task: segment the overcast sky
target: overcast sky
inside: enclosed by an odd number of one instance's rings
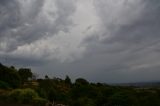
[[[0,0],[0,62],[7,65],[13,65],[19,67],[29,67],[41,77],[48,75],[52,78],[54,76],[64,78],[67,74],[73,79],[81,77],[93,82],[104,82],[109,83],[147,81],[151,81],[160,80],[160,0]]]

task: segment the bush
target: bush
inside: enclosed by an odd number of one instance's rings
[[[23,90],[18,89],[11,91],[9,94],[9,102],[20,103],[21,99],[22,91]]]
[[[32,103],[32,101],[33,99],[38,97],[37,93],[33,90],[31,89],[16,89],[12,91],[9,95],[9,101],[15,103],[19,103],[28,104]]]
[[[47,102],[47,100],[39,97],[35,98],[34,98],[32,102],[33,106],[45,106]]]
[[[7,102],[8,98],[8,91],[0,89],[0,103],[2,103]]]

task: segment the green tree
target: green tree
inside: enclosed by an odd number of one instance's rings
[[[72,83],[71,84],[71,79],[68,77],[70,76],[66,76],[65,81],[65,83],[71,85]]]
[[[31,71],[31,69],[27,68],[20,68],[18,71],[19,74],[21,78],[22,82],[23,83],[27,81],[28,81],[29,78],[32,78],[32,74],[33,75]]]
[[[11,87],[15,88],[20,86],[21,80],[19,75],[16,69],[10,68],[7,67],[1,64],[0,65],[0,80],[5,82],[9,84]]]
[[[45,79],[49,79],[48,75],[45,75]]]
[[[108,103],[109,106],[111,105],[112,106],[112,105],[115,106],[132,106],[133,105],[134,106],[136,102],[137,101],[133,98],[135,98],[133,94],[131,95],[130,96],[130,92],[122,91],[117,91],[119,92],[114,91],[116,92],[107,100],[109,100]]]
[[[90,83],[88,81],[82,78],[78,78],[77,80],[76,78],[75,84],[89,85],[88,84]]]
[[[45,80],[41,80],[37,83],[39,83],[38,90],[38,92],[40,96],[48,99],[49,98],[53,98],[48,96],[52,96],[51,93],[54,94],[55,92],[56,84],[50,79],[43,79]]]

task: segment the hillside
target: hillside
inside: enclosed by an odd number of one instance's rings
[[[52,103],[54,106],[58,106],[59,103],[60,105],[59,106],[66,106],[64,105],[71,106],[160,106],[160,90],[158,86],[149,86],[146,90],[146,84],[144,89],[142,86],[137,86],[135,87],[131,85],[133,84],[115,85],[110,85],[102,83],[91,83],[86,80],[87,79],[81,78],[77,78],[74,83],[70,81],[72,80],[67,75],[65,79],[58,78],[56,77],[50,78],[46,75],[45,74],[45,78],[40,79],[36,79],[36,78],[32,72],[31,69],[23,68],[17,69],[14,67],[8,67],[4,65],[0,64],[0,105],[9,106],[19,106],[17,105],[24,106],[50,106]]]

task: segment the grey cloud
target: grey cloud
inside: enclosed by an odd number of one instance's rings
[[[16,1],[17,0],[9,1],[11,2],[3,0],[0,2],[0,11],[1,19],[0,17],[1,22],[0,20],[0,25],[1,33],[3,30],[7,30],[6,29],[17,25],[18,18],[17,14],[19,13],[18,9],[19,10],[18,8],[19,6]],[[1,38],[2,36],[3,35],[0,36]]]
[[[96,67],[97,71],[93,75],[94,77],[99,74],[96,79],[109,81],[111,80],[117,82],[125,82],[135,80],[135,78],[140,81],[141,80],[157,80],[159,77],[153,77],[160,73],[157,71],[159,67],[159,51],[155,48],[159,48],[160,34],[159,30],[160,24],[159,20],[160,16],[159,12],[160,10],[160,2],[157,0],[152,1],[148,1],[142,0],[136,4],[136,0],[133,2],[133,8],[129,8],[126,12],[128,13],[122,13],[126,11],[119,11],[123,14],[127,14],[126,16],[116,15],[110,11],[117,12],[113,8],[117,7],[110,8],[110,10],[106,10],[105,0],[101,0],[103,4],[98,1],[99,5],[96,4],[97,11],[99,15],[102,20],[103,26],[103,30],[102,34],[101,32],[94,34],[94,37],[92,36],[86,39],[83,43],[85,43],[87,47],[88,52],[86,52],[86,58],[91,57],[92,64]],[[107,18],[109,18],[109,21],[112,16],[112,22],[107,22]],[[140,13],[136,15],[133,11],[140,11]],[[135,69],[131,69],[134,67],[140,66],[138,65],[143,66]],[[125,4],[122,6],[128,6],[127,2],[122,2]],[[130,17],[127,16],[134,16],[134,20]],[[131,75],[133,74],[137,75],[137,77]],[[103,39],[99,38],[103,35]],[[145,66],[148,68],[141,68]],[[122,20],[124,23],[119,22]],[[139,7],[143,5],[143,8]],[[125,18],[126,20],[120,19]],[[125,1],[127,0],[120,0]]]
[[[47,16],[42,12],[45,4],[44,0],[22,1],[14,0],[12,1],[2,1],[0,8],[1,8],[0,21],[0,37],[1,45],[3,45],[3,43],[7,43],[4,45],[7,47],[1,47],[0,49],[4,51],[9,52],[16,50],[18,46],[23,46],[21,45],[29,44],[40,39],[44,39],[42,38],[48,36],[53,36],[60,31],[67,31],[67,28],[72,25],[72,21],[69,18],[72,13],[74,13],[75,8],[73,2],[67,2],[63,0],[59,1],[56,0],[51,2],[55,2],[55,5],[58,11],[53,14],[55,14],[59,17],[55,17],[55,21],[56,22],[51,22],[46,20]],[[45,14],[49,14],[51,13],[47,13]],[[53,17],[54,19],[54,16],[49,16]],[[26,3],[29,2],[28,4]],[[47,12],[49,11],[44,11]]]
[[[38,70],[37,74],[38,73],[43,76],[45,74],[53,76],[58,76],[63,77],[67,74],[71,76],[74,79],[78,77],[83,77],[91,81],[114,82],[131,82],[140,81],[155,80],[159,80],[160,51],[159,46],[160,48],[160,30],[159,32],[160,24],[160,13],[159,15],[160,8],[160,0],[98,0],[94,0],[93,4],[96,15],[100,21],[96,31],[90,31],[88,36],[88,30],[93,30],[95,27],[94,23],[88,27],[83,31],[86,37],[77,48],[84,47],[84,52],[80,53],[82,56],[75,61],[67,62],[61,62],[57,59],[53,59],[49,60],[42,58],[52,54],[48,52],[51,48],[47,48],[40,51],[45,53],[40,58],[35,58],[31,51],[31,55],[24,57],[25,53],[22,56],[18,55],[11,55],[10,52],[15,51],[19,46],[23,46],[27,48],[25,45],[34,43],[47,37],[52,37],[57,35],[61,30],[65,36],[64,39],[76,40],[69,37],[70,32],[72,31],[73,27],[76,27],[72,21],[73,15],[77,8],[74,0],[54,0],[56,11],[43,11],[45,3],[43,0],[34,0],[32,5],[30,9],[26,10],[20,10],[23,8],[21,3],[15,0],[8,2],[6,0],[2,0],[0,7],[0,60],[7,64],[6,56],[8,60],[14,64],[20,64],[23,66],[31,67],[34,70]],[[68,54],[70,49],[60,51]],[[55,51],[61,49],[55,47]],[[49,21],[48,17],[51,17],[51,21]],[[43,44],[36,47],[43,46]],[[57,53],[57,57],[59,52],[53,52]],[[52,41],[48,41],[49,44]],[[57,46],[55,45],[49,45],[52,46]],[[75,31],[79,30],[77,28]]]

